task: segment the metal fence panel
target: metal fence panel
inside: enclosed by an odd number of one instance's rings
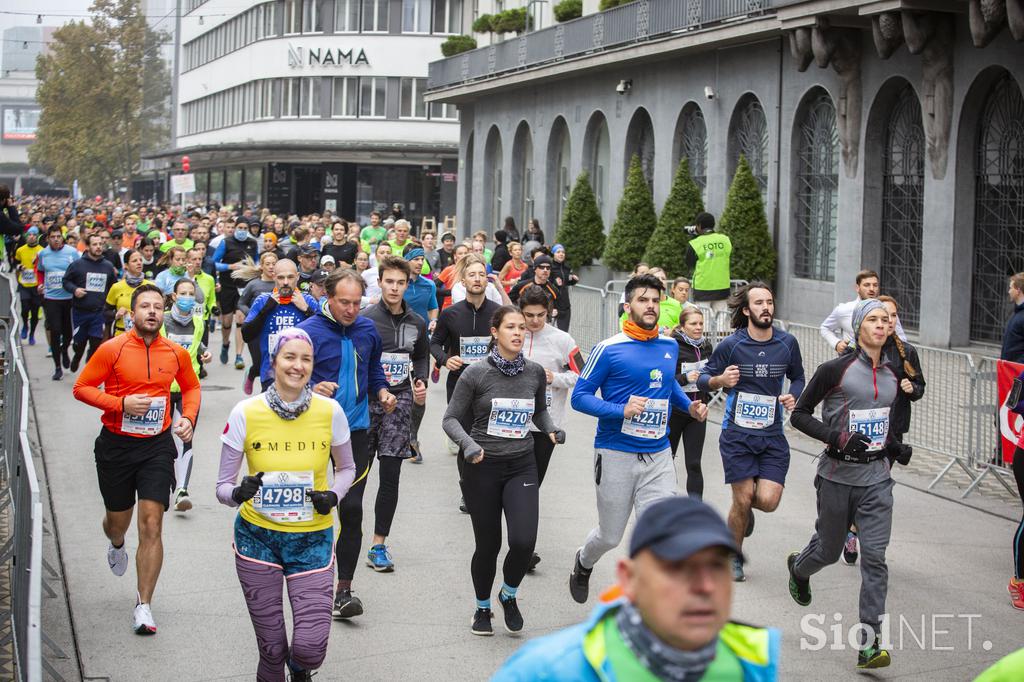
[[[604,16],[604,35],[603,46],[610,46],[634,41],[638,38],[637,25],[638,13],[642,0],[638,0],[603,12]]]

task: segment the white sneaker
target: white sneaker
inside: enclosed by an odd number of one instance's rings
[[[124,545],[120,548],[115,548],[112,543],[108,545],[107,558],[110,569],[115,576],[123,576],[127,570],[128,562],[128,554]]]
[[[174,510],[178,512],[185,512],[191,510],[193,505],[190,499],[188,491],[184,489],[179,489],[175,496]]]
[[[136,605],[133,614],[133,629],[136,634],[141,635],[151,635],[156,634],[157,628],[149,604],[140,603]]]

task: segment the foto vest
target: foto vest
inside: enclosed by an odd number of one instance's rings
[[[711,291],[726,290],[730,289],[730,260],[732,248],[731,241],[728,236],[717,233],[709,233],[691,239],[688,246],[695,251],[697,257],[693,279],[693,290]]]

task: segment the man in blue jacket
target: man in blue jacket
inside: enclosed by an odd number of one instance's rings
[[[626,680],[639,682],[678,679],[766,682],[777,679],[781,633],[729,621],[732,599],[730,558],[743,559],[728,527],[712,508],[696,498],[672,496],[651,504],[638,518],[627,557],[619,560],[617,568],[618,583],[612,591],[622,595],[620,599],[598,606],[587,622],[529,642],[511,656],[492,679],[499,682],[546,680],[575,680],[586,682]]]
[[[396,397],[387,390],[388,384],[381,363],[382,341],[373,322],[359,315],[360,300],[365,290],[365,283],[355,270],[345,269],[334,272],[325,283],[327,299],[322,303],[320,313],[296,325],[307,332],[314,342],[314,365],[311,380],[315,392],[338,401],[346,414],[351,432],[353,456],[357,467],[357,479],[338,506],[341,528],[336,547],[338,580],[333,612],[334,618],[345,619],[363,614],[363,605],[359,598],[352,595],[351,585],[361,549],[362,499],[372,461],[369,451],[367,430],[370,425],[368,398],[371,394],[380,402],[385,412],[390,413],[396,407]]]

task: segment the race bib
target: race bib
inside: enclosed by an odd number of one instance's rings
[[[734,422],[737,426],[752,429],[764,429],[774,424],[775,418],[777,397],[751,393],[739,392],[735,403]]]
[[[106,285],[107,275],[104,273],[86,273],[86,286],[85,288],[87,292],[98,292],[103,293],[106,289]]]
[[[550,386],[545,387],[545,392],[546,408],[550,408],[552,401],[552,390]]]
[[[532,418],[535,404],[533,399],[508,399],[494,398],[491,402],[491,411],[488,421],[487,434],[493,436],[514,439],[524,439],[529,432],[528,426]]]
[[[183,347],[184,349],[189,350],[194,337],[192,334],[168,334],[167,338],[171,341]]]
[[[65,272],[66,271],[47,271],[45,274],[45,287],[47,290],[54,291],[62,289],[62,282]]]
[[[883,449],[885,446],[889,429],[889,407],[872,409],[850,410],[849,415],[849,431],[854,432],[860,432],[871,439],[867,451],[877,451]]]
[[[20,278],[23,285],[27,286],[36,284],[36,273],[34,269],[29,268],[25,268],[20,271]]]
[[[145,436],[153,436],[162,432],[167,408],[167,397],[152,397],[149,408],[143,416],[137,416],[123,413],[121,429],[123,433]]]
[[[708,362],[708,360],[702,360],[695,363],[681,363],[679,373],[683,375],[687,375],[694,371],[700,371]],[[688,382],[683,387],[683,391],[687,393],[697,393],[699,390],[695,382],[690,383]]]
[[[460,337],[460,356],[466,365],[475,363],[485,358],[488,352],[488,347],[490,340],[490,336],[475,336],[471,337]]]
[[[668,417],[669,400],[665,399],[648,399],[642,412],[628,419],[623,419],[621,430],[623,434],[640,438],[655,440],[665,436]]]
[[[314,479],[312,470],[296,472],[278,471],[266,471],[262,478],[263,484],[251,501],[254,510],[268,520],[278,523],[289,523],[310,521],[314,518],[312,501],[307,498],[307,493],[313,489]]]
[[[389,385],[390,386],[396,386],[402,383],[409,377],[410,364],[411,362],[409,353],[381,353],[381,364]]]

